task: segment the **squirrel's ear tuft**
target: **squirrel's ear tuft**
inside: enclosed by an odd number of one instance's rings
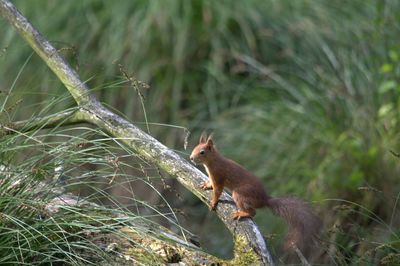
[[[213,139],[213,133],[212,133],[208,136],[207,141],[207,146],[212,147],[213,147],[214,143],[212,137]]]
[[[206,145],[207,143],[207,147],[212,148],[214,144],[212,139],[208,139]]]
[[[208,136],[207,141],[208,141],[213,139],[214,133],[213,132]]]
[[[200,143],[206,143],[207,141],[207,135],[206,131],[203,131],[200,137],[199,142]]]

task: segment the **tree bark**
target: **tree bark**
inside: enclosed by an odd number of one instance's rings
[[[78,105],[77,111],[72,114],[72,121],[86,122],[94,124],[131,148],[144,159],[156,165],[178,180],[183,185],[204,202],[208,204],[211,192],[202,191],[199,187],[201,182],[205,181],[207,177],[196,168],[164,145],[129,122],[105,108],[89,91],[85,83],[81,81],[78,75],[68,64],[57,51],[29,22],[8,0],[0,0],[0,14],[9,22],[44,61],[57,76],[69,91]],[[273,265],[272,258],[265,242],[257,226],[252,219],[244,219],[240,221],[235,221],[230,218],[231,212],[237,209],[228,193],[223,193],[216,211],[217,215],[234,236],[235,242],[235,261],[240,262],[245,262],[250,259],[254,259],[253,263],[268,265]],[[37,124],[43,120],[38,119]]]

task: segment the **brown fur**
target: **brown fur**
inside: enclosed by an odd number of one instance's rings
[[[228,188],[232,193],[232,197],[239,210],[232,213],[232,218],[237,219],[255,216],[257,208],[266,207],[270,208],[274,214],[285,219],[289,225],[289,228],[285,243],[285,249],[291,248],[294,244],[297,248],[302,248],[310,243],[318,235],[321,225],[321,221],[313,212],[310,206],[300,199],[288,197],[284,198],[272,198],[266,192],[260,179],[235,162],[222,156],[215,147],[211,136],[208,137],[203,133],[200,138],[199,143],[192,152],[190,159],[195,163],[204,165],[209,176],[209,180],[200,186],[204,189],[212,189],[213,193],[210,205],[211,210],[215,210],[224,187]]]

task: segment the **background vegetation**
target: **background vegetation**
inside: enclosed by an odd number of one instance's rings
[[[322,248],[309,255],[317,262],[331,264],[390,264],[400,260],[399,169],[400,89],[400,2],[395,0],[379,1],[283,1],[279,0],[221,1],[13,1],[23,14],[62,52],[100,99],[170,147],[188,157],[189,151],[183,151],[184,126],[192,131],[189,149],[196,143],[198,134],[203,129],[213,130],[219,149],[226,155],[240,162],[263,179],[268,190],[274,196],[292,194],[313,201],[325,224]],[[226,257],[231,255],[231,240],[212,214],[173,180],[168,180],[152,167],[139,162],[111,140],[105,140],[107,150],[98,142],[100,132],[84,137],[92,148],[75,154],[69,162],[71,190],[107,204],[114,201],[139,214],[156,212],[152,219],[178,232],[181,225],[199,236],[201,244],[212,253]],[[37,115],[51,114],[72,106],[73,101],[57,79],[9,26],[0,20],[0,65],[2,98],[1,121],[3,125]],[[279,257],[279,248],[285,228],[282,221],[261,210],[255,218]],[[27,149],[42,155],[36,146],[23,145],[16,140],[19,148],[9,155],[10,145],[1,145],[3,163],[16,164],[26,159]],[[53,148],[70,142],[85,129],[73,127],[61,142],[58,129],[45,134],[40,141],[51,142]],[[139,92],[127,85],[122,69],[151,85]],[[109,175],[101,171],[101,165],[113,165],[113,158],[120,158],[125,166],[109,168]],[[114,173],[117,177],[110,187],[109,182]],[[58,157],[46,150],[52,160]]]

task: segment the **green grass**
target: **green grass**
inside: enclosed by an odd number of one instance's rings
[[[118,64],[122,64],[126,72],[149,84],[150,88],[141,90],[151,134],[172,148],[182,150],[186,127],[193,131],[192,146],[197,139],[196,134],[206,128],[214,130],[216,142],[223,153],[240,162],[264,179],[268,191],[273,195],[294,194],[315,202],[325,224],[325,250],[336,250],[333,254],[320,256],[316,261],[341,265],[360,263],[373,264],[386,263],[399,248],[399,228],[398,181],[400,161],[390,151],[399,152],[400,65],[399,22],[400,5],[398,1],[284,1],[253,1],[226,1],[122,1],[117,4],[106,1],[42,1],[42,5],[29,1],[15,1],[16,5],[46,37],[54,43],[88,83],[101,100],[147,131],[142,103],[136,90],[127,84]],[[35,114],[58,112],[73,105],[71,98],[57,96],[68,93],[35,55],[30,58],[31,50],[4,22],[0,21],[3,37],[0,41],[0,48],[8,48],[0,56],[0,72],[4,79],[0,84],[4,98],[8,97],[0,117],[3,124]],[[206,211],[188,195],[181,201],[176,199],[175,193],[167,193],[169,203],[187,213],[201,213]],[[260,212],[258,222],[266,233],[282,234],[282,222]],[[218,248],[229,239],[222,236],[208,239],[205,247],[222,256],[229,256],[229,250]],[[183,219],[184,227],[206,232],[215,225],[199,228],[204,219]],[[78,163],[72,175],[83,175],[82,164]],[[81,155],[90,157],[93,151],[89,149]],[[272,241],[276,250],[280,244],[279,239]],[[133,164],[128,157],[124,163]],[[127,176],[135,170],[127,169]],[[163,195],[163,188],[157,187]]]
[[[140,265],[165,263],[168,258],[162,258],[149,249],[136,234],[173,243],[175,240],[159,233],[166,229],[159,224],[172,228],[185,242],[192,235],[180,225],[174,210],[164,196],[158,192],[162,179],[155,168],[143,161],[112,138],[100,131],[86,126],[56,126],[51,129],[36,128],[28,131],[12,129],[9,124],[2,124],[0,144],[0,184],[0,265],[7,265],[96,265],[113,263],[127,254],[129,245],[130,261]],[[143,201],[139,194],[141,190],[158,194],[156,202]],[[47,115],[53,104],[57,104],[66,98],[62,96],[57,98],[41,111],[41,115]],[[75,192],[76,205],[63,195],[70,192]],[[107,251],[108,246],[115,242],[117,247],[114,252]],[[13,134],[4,134],[4,129],[13,130]],[[14,112],[10,108],[8,116]],[[29,120],[24,128],[29,128]],[[89,203],[97,203],[96,207]]]

